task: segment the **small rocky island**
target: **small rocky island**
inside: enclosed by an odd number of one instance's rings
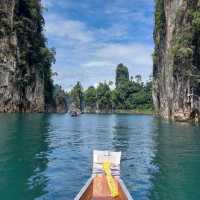
[[[159,115],[165,118],[181,121],[187,121],[192,119],[199,122],[200,102],[200,0],[157,0],[156,2],[154,39],[155,41],[155,49],[153,57],[154,61],[153,72],[153,98],[156,111]]]
[[[25,0],[0,0],[0,112],[66,112],[67,110],[65,95],[61,88],[54,86],[51,78],[52,74],[51,69],[51,65],[55,60],[54,55],[55,53],[53,49],[49,49],[46,44],[46,39],[43,34],[44,20],[42,13],[42,8],[40,0],[33,0],[29,1]]]

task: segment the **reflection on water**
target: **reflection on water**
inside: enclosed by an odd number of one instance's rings
[[[77,118],[72,118],[67,115],[62,115],[54,114],[50,115],[44,114],[0,114],[0,199],[7,200],[19,199],[20,200],[35,199],[39,200],[48,199],[72,200],[91,174],[92,158],[92,149],[122,151],[121,175],[135,200],[187,200],[189,199],[200,200],[200,193],[198,187],[200,183],[200,130],[198,126],[168,123],[155,118],[151,116],[133,115],[83,115]]]
[[[152,160],[154,157],[155,152],[154,151],[155,147],[154,138],[155,137],[154,130],[155,129],[154,125],[153,118],[148,116],[131,116],[125,115],[123,116],[116,116],[115,123],[113,131],[114,137],[112,142],[113,144],[114,150],[122,151],[122,177],[133,195],[135,199],[147,199],[148,194],[150,190],[151,184],[150,179],[151,175],[151,171],[153,171],[155,167],[152,164]]]

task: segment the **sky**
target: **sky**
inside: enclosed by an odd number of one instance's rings
[[[45,35],[48,41],[48,46],[56,48],[56,62],[53,66],[53,71],[58,73],[54,78],[54,82],[62,86],[66,90],[71,89],[76,82],[80,81],[85,88],[92,85],[96,86],[100,82],[108,81],[109,80],[114,81],[116,66],[121,62],[129,68],[130,77],[138,74],[142,75],[145,82],[152,73],[152,54],[154,45],[153,42],[153,22],[154,0],[42,0],[42,3],[45,8],[44,12],[45,22]]]

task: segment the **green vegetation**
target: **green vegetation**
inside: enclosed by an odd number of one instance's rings
[[[165,36],[166,32],[166,18],[165,14],[164,1],[162,0],[155,0],[155,19],[155,23],[154,36],[155,48],[152,56],[154,65],[153,70],[153,76],[159,76],[159,72],[158,68],[160,60],[160,53],[164,47],[162,46],[163,42],[162,41]]]
[[[176,34],[174,38],[173,45],[172,49],[171,50],[172,55],[174,58],[174,71],[179,73],[184,72],[186,75],[191,73],[192,65],[193,52],[192,45],[192,40],[193,36],[192,31],[191,31],[189,26],[186,26],[178,32]],[[181,70],[184,65],[185,71]]]
[[[108,112],[110,110],[112,110],[112,95],[109,85],[106,83],[100,83],[97,88],[96,90],[97,96],[97,108],[98,110]]]
[[[200,11],[199,10],[195,10],[195,11],[191,13],[192,17],[192,26],[194,31],[196,32],[200,32]]]
[[[197,7],[192,4],[191,4],[188,10],[188,14],[189,18],[188,22],[184,24],[182,28],[177,30],[174,37],[173,46],[171,51],[174,58],[174,71],[179,74],[182,74],[182,76],[190,76],[197,73],[197,66],[199,66],[200,62],[199,60],[200,56],[200,41],[199,37],[200,33],[200,8],[198,5]],[[178,17],[177,15],[178,19],[177,23],[181,23],[182,19],[183,16]],[[196,83],[193,76],[192,80]],[[182,70],[183,66],[185,70]],[[181,9],[180,12],[178,13],[181,13]]]
[[[70,95],[73,103],[79,108],[84,104],[85,110],[87,112],[101,112],[108,113],[106,112],[129,113],[143,113],[148,114],[152,113],[153,109],[152,96],[152,81],[150,80],[144,84],[140,75],[135,76],[135,78],[131,77],[129,80],[129,75],[128,68],[122,64],[118,64],[116,71],[116,79],[115,81],[116,85],[115,89],[111,89],[112,82],[106,83],[108,82],[101,83],[96,87],[91,86],[83,92],[83,89],[78,82],[75,87],[71,90]]]
[[[122,64],[120,64],[117,66],[116,73],[116,87],[122,83],[123,82],[128,82],[129,80],[129,75],[128,68]]]
[[[122,66],[125,70],[120,70],[120,74],[118,69],[122,67],[117,66],[116,79],[116,83],[118,83],[116,86],[115,90],[113,90],[112,100],[113,104],[113,108],[116,110],[132,110],[140,108],[145,109],[152,109],[152,102],[151,81],[146,83],[145,86],[142,81],[142,77],[139,75],[135,75],[135,81],[132,76],[130,81],[127,75],[128,69],[126,66]],[[118,80],[119,77],[126,77],[127,78]]]
[[[165,17],[164,2],[163,0],[155,0],[156,2],[155,17],[156,27],[157,31],[161,31],[164,30],[165,26],[166,19]]]
[[[192,22],[193,42],[192,40],[193,52],[193,57],[192,66],[193,64],[192,74],[196,76],[192,76],[192,79],[191,84],[193,88],[194,93],[199,95],[200,93],[200,57],[200,1],[198,0],[197,6],[195,7],[191,10]]]
[[[92,86],[90,87],[85,91],[84,95],[85,105],[89,106],[89,108],[91,111],[96,109],[97,99],[97,92],[95,88],[95,87]]]

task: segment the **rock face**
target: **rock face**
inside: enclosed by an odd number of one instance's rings
[[[66,98],[65,93],[65,92],[61,90],[58,95],[54,98],[55,105],[54,108],[55,108],[54,112],[59,113],[67,113],[68,111],[68,107]]]
[[[72,89],[69,94],[68,101],[69,109],[69,113],[77,113],[79,114],[83,112],[84,106],[84,97],[83,88],[80,82],[77,82],[75,86]]]
[[[199,118],[200,104],[200,36],[200,0],[156,0],[155,23],[154,39],[155,43],[155,51],[153,56],[154,60],[153,75],[153,98],[156,111],[159,115],[165,118],[170,119],[187,121],[193,118]]]
[[[51,78],[51,65],[54,60],[54,55],[52,51],[46,47],[46,40],[43,33],[44,20],[42,16],[41,0],[0,0],[0,112],[44,112],[49,110],[47,105],[51,104],[53,85]]]
[[[57,85],[54,85],[53,88],[53,97],[51,101],[51,104],[47,106],[48,108],[48,112],[65,113],[68,111],[68,105],[67,100],[68,102],[67,96],[63,90],[62,90],[61,86]]]

